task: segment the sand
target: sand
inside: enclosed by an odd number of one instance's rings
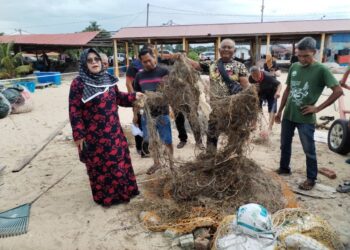
[[[0,239],[0,249],[130,249],[171,249],[171,241],[164,237],[162,233],[151,233],[144,229],[138,219],[138,212],[132,209],[132,203],[143,199],[142,195],[134,199],[130,203],[111,207],[107,209],[99,206],[93,202],[85,167],[78,159],[76,148],[71,140],[71,130],[69,124],[23,171],[16,173],[11,172],[26,156],[31,154],[60,124],[68,118],[67,104],[70,81],[67,77],[60,86],[37,90],[33,95],[35,103],[35,109],[31,113],[12,115],[0,121],[0,165],[7,165],[6,169],[0,174],[0,212],[31,201],[68,172],[73,170],[68,176],[33,204],[31,209],[28,233],[20,236]],[[323,217],[336,228],[344,243],[350,248],[350,195],[337,193],[335,199],[318,199],[297,195],[300,205]],[[337,179],[331,180],[319,174],[319,183],[335,187],[344,179],[350,179],[350,166],[343,161],[347,158],[329,151],[327,145],[323,143],[317,143],[317,150],[319,167],[328,167],[337,172]],[[257,161],[263,169],[272,170],[278,167],[280,151],[279,144],[280,126],[276,124],[271,141],[268,145],[252,145],[250,157]],[[292,161],[293,175],[283,179],[289,183],[294,183],[305,178],[305,159],[298,136],[294,138]],[[139,183],[146,178],[145,172],[152,163],[152,159],[142,159],[136,153],[135,146],[130,146],[133,165]],[[193,156],[194,148],[194,139],[190,133],[189,143],[182,149],[175,149],[175,158],[186,159]],[[123,125],[130,125],[132,118],[131,109],[120,108],[119,113]],[[332,105],[320,114],[339,116]],[[125,79],[121,78],[119,85],[120,89],[125,90]],[[178,144],[177,133],[173,125],[173,133],[174,143]],[[347,93],[347,107],[350,107],[350,93]],[[279,78],[283,82],[286,77],[285,73]],[[143,187],[140,183],[141,194]]]

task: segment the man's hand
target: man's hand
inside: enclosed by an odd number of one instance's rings
[[[303,115],[311,114],[316,113],[319,111],[318,108],[313,105],[306,105],[308,106],[303,106],[301,109]]]
[[[280,124],[281,122],[281,112],[277,112],[275,116],[275,122],[276,124]]]
[[[182,54],[180,53],[175,53],[171,55],[171,59],[175,60],[179,59]]]
[[[75,141],[76,146],[78,147],[79,151],[82,151],[83,147],[83,143],[85,139],[83,137],[82,139]]]
[[[339,82],[341,86],[342,87],[346,89],[350,90],[350,86],[346,84],[346,81],[340,80]]]

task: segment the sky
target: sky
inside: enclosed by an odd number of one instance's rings
[[[19,34],[19,30],[24,34],[72,33],[81,31],[88,26],[90,21],[96,21],[103,28],[108,31],[116,31],[123,27],[146,26],[147,4],[149,2],[149,26],[158,26],[170,22],[181,25],[190,24],[226,23],[253,22],[260,22],[262,1],[264,1],[264,22],[286,20],[309,20],[332,19],[350,19],[350,0],[250,0],[202,0],[198,1],[182,0],[139,0],[131,0],[125,1],[115,0],[0,0],[0,31],[8,35]]]

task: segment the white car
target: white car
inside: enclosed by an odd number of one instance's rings
[[[199,58],[202,61],[208,61],[206,60],[214,61],[215,59],[215,52],[210,51],[208,52],[204,52],[200,53]]]
[[[118,61],[119,64],[123,64],[125,63],[126,55],[123,53],[117,53],[117,57]],[[108,59],[110,65],[112,65],[113,64],[114,56],[109,56]]]

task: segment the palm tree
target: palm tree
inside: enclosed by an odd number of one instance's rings
[[[0,44],[0,79],[8,78],[12,78],[22,74],[28,73],[31,69],[31,65],[22,65],[21,59],[22,55],[22,53],[18,53],[14,54],[13,49],[13,43],[8,43],[6,44]]]
[[[95,31],[99,31],[101,30],[100,25],[98,25],[96,21],[90,21],[90,25],[83,30],[83,32]]]

